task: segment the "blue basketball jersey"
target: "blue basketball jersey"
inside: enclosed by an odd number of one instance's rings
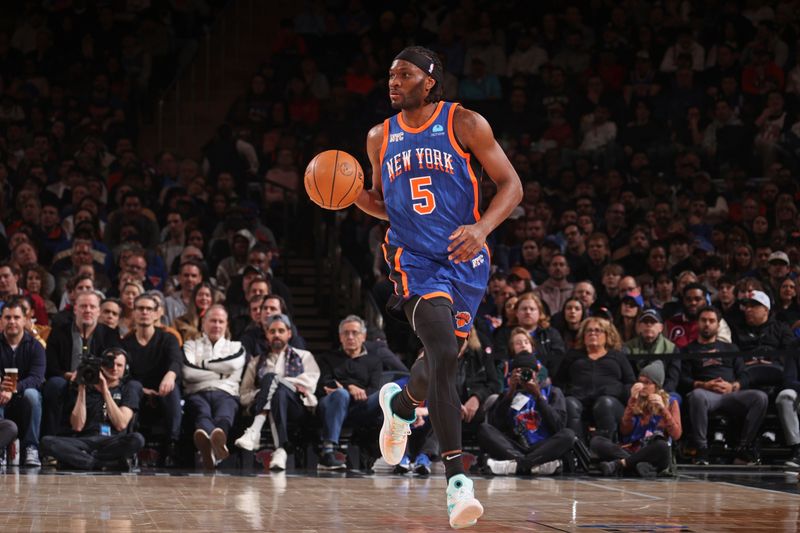
[[[387,243],[430,258],[447,262],[449,237],[459,226],[475,223],[480,217],[478,209],[478,182],[470,166],[470,155],[463,151],[456,140],[453,128],[453,118],[457,103],[440,101],[429,120],[417,129],[404,124],[400,113],[384,121],[384,135],[380,158],[383,195],[391,227],[387,233]]]

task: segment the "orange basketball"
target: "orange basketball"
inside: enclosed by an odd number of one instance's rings
[[[305,188],[310,199],[319,206],[327,209],[336,210],[345,208],[353,204],[362,190],[364,182],[363,170],[355,157],[341,150],[328,150],[318,154],[311,160],[306,168],[304,178]]]

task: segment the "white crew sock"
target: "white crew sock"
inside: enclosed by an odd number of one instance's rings
[[[263,411],[254,417],[254,421],[250,427],[261,433],[262,428],[266,421],[267,416]]]

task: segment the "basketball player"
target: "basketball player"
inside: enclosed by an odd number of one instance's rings
[[[417,406],[427,399],[431,422],[439,440],[448,481],[447,503],[450,525],[455,528],[473,525],[484,511],[474,494],[472,481],[466,477],[461,457],[461,405],[456,388],[458,354],[469,333],[476,311],[487,286],[490,269],[486,238],[523,199],[519,177],[497,142],[485,118],[454,103],[442,101],[443,66],[434,52],[417,46],[405,48],[395,58],[389,70],[389,94],[392,107],[401,112],[369,130],[367,148],[373,172],[373,189],[361,193],[356,203],[365,213],[390,222],[383,250],[396,291],[389,304],[389,313],[407,319],[423,344],[425,355],[412,366],[409,384],[403,389],[393,383],[382,387],[379,397],[384,416],[379,442],[384,459],[391,465],[397,465],[403,456]],[[482,217],[478,210],[479,183],[470,165],[473,155],[497,186],[497,194]]]

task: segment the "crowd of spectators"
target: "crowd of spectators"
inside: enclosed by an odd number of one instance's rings
[[[486,455],[485,468],[496,474],[547,474],[572,467],[568,455],[585,442],[606,474],[652,475],[670,465],[672,445],[680,440],[700,465],[710,461],[709,414],[724,412],[739,430],[726,443],[738,463],[757,464],[766,413],[777,413],[777,442],[791,448],[781,459],[800,467],[797,342],[800,330],[798,185],[793,176],[800,168],[800,54],[800,13],[795,2],[721,0],[717,2],[578,2],[560,6],[514,2],[413,2],[397,10],[355,1],[339,7],[312,1],[282,22],[259,68],[197,160],[174,153],[140,154],[137,135],[156,94],[194,51],[198,33],[217,2],[155,3],[145,9],[79,3],[27,4],[13,27],[0,31],[0,258],[0,297],[2,301],[0,449],[19,436],[22,465],[38,466],[41,454],[73,468],[113,467],[158,439],[158,461],[165,466],[186,465],[193,452],[208,470],[228,457],[231,447],[256,452],[271,434],[269,467],[283,469],[303,438],[318,446],[320,469],[344,469],[340,445],[347,428],[369,433],[379,426],[376,392],[389,372],[400,376],[417,354],[418,344],[407,327],[387,319],[376,343],[358,316],[343,318],[333,353],[311,353],[293,319],[293,294],[273,271],[283,248],[303,247],[290,236],[305,235],[299,176],[305,160],[332,146],[363,156],[365,132],[392,113],[386,94],[386,72],[395,54],[408,44],[422,44],[439,53],[446,67],[445,96],[485,114],[524,183],[524,201],[490,237],[494,272],[460,363],[459,383],[464,429]],[[391,288],[379,249],[386,226],[351,207],[338,219],[343,250],[382,306]],[[439,448],[422,407],[400,472],[428,473]],[[76,369],[86,353],[102,357],[100,385],[84,384]],[[492,199],[491,180],[482,179],[482,204]]]

